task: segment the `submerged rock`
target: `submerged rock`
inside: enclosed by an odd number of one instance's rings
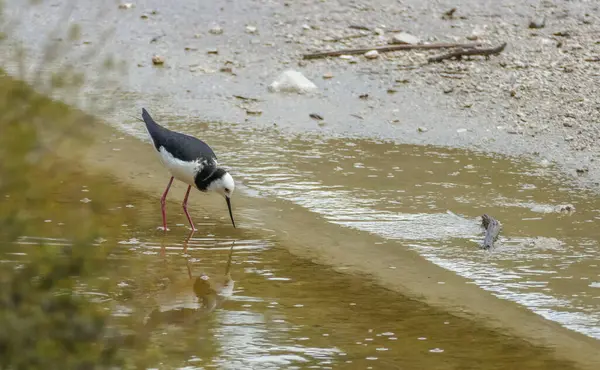
[[[317,86],[303,75],[302,73],[294,70],[287,70],[279,75],[276,80],[272,82],[269,86],[269,90],[273,92],[288,92],[297,93],[301,94],[311,92],[317,90]]]

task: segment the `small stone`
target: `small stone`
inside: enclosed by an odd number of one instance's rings
[[[253,26],[246,26],[245,30],[247,32],[245,33],[253,34],[257,33],[257,28]]]
[[[567,136],[563,139],[568,142],[575,140],[574,139],[574,137],[572,136]]]
[[[380,35],[378,36],[384,35],[385,31],[383,29],[379,28],[375,28],[373,31],[376,35]]]
[[[576,168],[576,173],[580,175],[589,172],[589,169],[586,167],[578,167],[580,168]]]
[[[310,116],[309,117],[316,120],[320,121],[323,120],[323,117],[320,115],[316,113],[312,113],[308,115]]]
[[[569,46],[571,50],[579,50],[583,49],[583,46],[582,45],[577,43],[572,43],[574,44],[570,44]]]
[[[394,34],[389,42],[391,44],[418,44],[421,40],[415,36],[412,35],[404,32],[401,32],[399,33]]]
[[[333,74],[329,73],[325,73],[323,76],[323,79],[330,79],[334,77]]]
[[[340,55],[339,57],[340,59],[351,60],[355,58],[351,55]]]
[[[443,92],[446,94],[450,93],[454,91],[454,88],[452,87],[446,87],[448,88],[444,88]]]
[[[467,129],[465,128],[460,128],[455,131],[458,133],[463,133],[467,131]]]
[[[427,132],[428,130],[428,128],[424,127],[419,127],[417,130],[418,132],[423,133]]]
[[[121,9],[130,9],[134,7],[135,5],[131,3],[121,3],[123,4],[119,4],[118,8]]]
[[[303,24],[302,26],[303,30],[311,30],[312,28],[311,26],[307,24]]]
[[[455,7],[447,11],[442,15],[442,19],[452,19],[454,18],[454,14],[457,10],[457,8]]]
[[[148,15],[144,14],[143,14],[139,17],[142,19],[148,19]]]
[[[545,16],[538,16],[530,20],[529,27],[529,28],[536,29],[540,29],[545,27],[545,23],[546,19]]]
[[[251,115],[255,116],[262,115],[262,110],[255,109],[255,110],[250,109],[246,109],[246,113],[247,115]]]
[[[558,31],[553,33],[554,36],[565,37],[570,37],[570,32],[565,30],[561,31]]]
[[[472,34],[468,36],[466,36],[467,41],[468,40],[469,40],[473,41],[478,40],[479,36],[476,34]]]
[[[224,30],[219,26],[215,26],[209,30],[209,34],[210,33],[214,35],[219,35],[223,34]]]
[[[194,37],[195,38],[197,39],[202,37],[202,34],[195,34]]]
[[[563,124],[564,127],[573,127],[573,122],[569,121],[564,121]]]
[[[302,94],[310,92],[317,90],[317,86],[309,80],[300,72],[292,70],[287,70],[279,75],[276,80],[269,85],[269,90],[273,92],[289,92]]]
[[[362,94],[358,96],[360,97],[359,98],[364,100],[368,99],[369,95],[367,94]]]
[[[364,54],[365,58],[370,59],[375,59],[379,57],[379,55],[378,51],[374,50],[370,50],[372,51],[369,51]]]
[[[152,57],[152,61],[154,65],[163,65],[165,61],[165,58],[161,56],[157,55],[156,55]]]
[[[211,54],[216,55],[220,52],[217,51],[219,50],[215,48],[212,48],[207,50],[207,54]]]
[[[554,208],[555,212],[562,213],[566,213],[571,214],[575,212],[576,210],[576,208],[571,204],[564,204],[562,205],[558,205]]]

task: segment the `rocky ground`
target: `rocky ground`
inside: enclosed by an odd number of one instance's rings
[[[517,137],[525,136],[536,140],[529,140],[532,155],[543,154],[543,163],[548,160],[561,162],[561,151],[553,153],[555,148],[565,148],[573,158],[570,162],[572,173],[585,177],[592,170],[591,182],[597,185],[600,151],[600,3],[592,1],[539,1],[522,3],[482,1],[475,7],[460,1],[439,1],[434,5],[405,1],[382,4],[358,2],[347,6],[345,12],[323,12],[331,16],[306,18],[302,33],[286,35],[292,42],[305,45],[307,50],[330,50],[365,47],[390,43],[397,31],[407,32],[428,43],[449,42],[468,43],[481,42],[484,47],[494,47],[506,42],[508,47],[498,56],[485,57],[475,56],[469,59],[447,60],[441,63],[428,63],[428,57],[444,54],[445,50],[423,51],[403,51],[380,53],[377,62],[362,55],[348,59],[337,58],[336,64],[357,63],[375,74],[385,73],[389,80],[391,94],[401,88],[420,89],[434,87],[437,91],[452,97],[451,109],[466,111],[468,116],[491,116],[494,121],[481,123]],[[302,61],[301,65],[312,68],[323,61]],[[436,130],[436,125],[432,124],[418,131]],[[297,7],[295,15],[302,7],[290,3],[289,7]],[[292,21],[283,15],[284,23]]]
[[[103,50],[127,61],[128,79],[121,79],[119,90],[127,92],[141,105],[150,102],[164,115],[192,115],[214,120],[287,128],[301,132],[309,130],[390,140],[402,143],[446,145],[518,155],[533,155],[542,165],[557,164],[579,182],[595,187],[600,181],[600,3],[594,0],[546,1],[443,0],[433,1],[404,0],[358,1],[310,0],[290,1],[250,0],[218,3],[182,1],[167,7],[159,0],[149,0],[111,6],[101,23],[96,19],[99,3],[80,1],[70,18],[81,26],[81,37],[70,45],[84,51],[97,45],[107,23],[116,29]],[[304,61],[303,54],[319,51],[384,46],[399,32],[409,33],[415,43],[480,43],[486,48],[508,43],[500,55],[428,63],[428,57],[443,54],[446,50],[416,50],[361,54]],[[9,0],[5,11],[21,21],[13,33],[31,49],[44,50],[41,35],[62,18],[60,7],[49,2],[25,10],[19,0]],[[317,85],[318,93],[299,96],[269,93],[267,86],[285,69],[297,69]],[[91,63],[77,66],[95,72]],[[138,112],[130,107],[129,115]]]

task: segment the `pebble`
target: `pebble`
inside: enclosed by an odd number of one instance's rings
[[[428,128],[424,127],[420,127],[416,130],[418,130],[418,132],[424,133],[428,131]]]
[[[318,89],[316,85],[311,81],[304,76],[301,72],[293,70],[287,70],[280,74],[269,86],[269,90],[273,92],[289,92],[302,94],[314,91]]]
[[[156,55],[152,57],[152,61],[154,65],[163,65],[165,61],[165,58],[161,56],[157,55]]]
[[[214,35],[219,35],[223,34],[224,30],[219,26],[215,26],[209,30],[209,34],[210,33]]]
[[[379,57],[379,55],[378,51],[374,50],[370,50],[372,51],[369,51],[364,54],[365,58],[370,59],[375,59]]]
[[[529,28],[536,29],[540,29],[545,27],[545,20],[546,22],[545,16],[538,16],[530,20],[529,27]]]
[[[118,8],[121,9],[130,9],[134,7],[134,4],[130,3],[121,3],[123,4],[119,4]]]
[[[245,30],[247,32],[245,33],[253,34],[257,33],[257,28],[253,26],[246,26]]]
[[[323,79],[330,79],[334,77],[333,74],[329,73],[325,73],[323,76]]]
[[[303,30],[310,30],[312,29],[310,25],[306,24],[305,24],[302,26]]]
[[[394,44],[417,44],[421,41],[420,40],[419,38],[410,34],[404,32],[400,32],[393,35],[389,43]]]

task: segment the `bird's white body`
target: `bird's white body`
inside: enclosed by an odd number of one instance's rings
[[[161,146],[158,152],[160,158],[163,164],[168,170],[174,178],[196,188],[195,179],[196,174],[202,170],[203,164],[199,160],[192,162],[186,162],[176,158],[163,147]]]

